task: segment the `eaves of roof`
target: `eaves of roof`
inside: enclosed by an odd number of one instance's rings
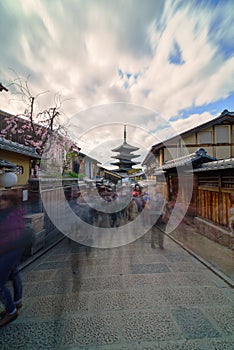
[[[152,146],[149,152],[148,152],[145,158],[141,164],[143,165],[147,165],[147,163],[151,161],[153,158],[155,161],[155,157],[153,153],[153,148]]]
[[[202,148],[200,148],[195,152],[191,154],[171,160],[167,162],[163,165],[161,167],[157,168],[157,172],[158,171],[164,170],[163,171],[179,167],[185,167],[191,164],[194,168],[195,167],[202,163],[213,162],[211,161],[216,161],[217,159],[208,155],[206,151]]]
[[[20,154],[33,158],[39,159],[42,157],[36,152],[36,148],[27,146],[11,141],[4,138],[0,138],[0,149],[11,152]]]
[[[121,175],[114,171],[109,170],[105,169],[104,168],[104,173],[111,175],[116,178],[120,179],[123,177]]]
[[[90,160],[91,160],[96,163],[101,163],[99,161],[87,155],[82,152],[79,152],[79,154],[82,158],[86,158]]]
[[[234,158],[228,158],[230,159],[225,159],[216,161],[212,161],[207,163],[201,164],[198,168],[194,169],[194,172],[199,172],[210,171],[226,169],[233,169],[234,167]]]

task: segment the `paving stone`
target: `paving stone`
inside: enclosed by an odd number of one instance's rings
[[[96,293],[92,294],[91,300],[92,300],[90,308],[91,308],[91,311],[98,311],[128,309],[139,309],[150,308],[154,305],[154,301],[149,293],[146,291],[131,290],[129,291],[106,291],[102,293]]]
[[[71,292],[72,292],[72,288],[73,286],[72,281],[61,280],[59,281],[47,281],[39,283],[34,284],[34,285],[31,291],[30,292],[30,296],[34,297],[38,296],[42,296],[58,294],[65,294]]]
[[[33,298],[29,298],[25,300],[24,307],[24,312],[26,315],[26,317],[41,316],[47,315],[53,316],[57,316],[62,314],[66,314],[85,311],[86,312],[88,311],[89,299],[89,294],[85,293],[73,294],[69,293],[68,295],[62,295],[46,296]]]
[[[107,314],[102,315],[98,315],[79,317],[72,317],[66,322],[62,338],[61,345],[76,345],[79,349],[79,346],[90,345],[105,345],[110,344],[119,343],[120,339],[120,335],[118,330],[119,326],[117,318],[113,315]]]
[[[71,262],[69,261],[48,261],[50,262],[45,262],[41,263],[33,269],[35,270],[33,271],[41,270],[58,269],[66,268],[71,266]]]
[[[139,346],[139,350],[141,349],[142,350],[179,350],[183,343],[181,342],[183,341],[160,341],[162,342],[156,341],[151,341],[153,342],[148,342],[140,343]],[[187,349],[191,350],[194,348],[187,348]]]
[[[133,343],[125,345],[125,344],[122,343],[118,345],[114,345],[102,346],[100,347],[98,346],[94,349],[99,350],[97,349],[104,350],[139,350],[138,343]]]
[[[178,340],[184,337],[176,324],[173,320],[169,313],[161,311],[162,312],[152,311],[144,311],[144,310],[140,312],[135,311],[127,313],[124,312],[122,316],[122,321],[124,337],[126,341],[136,341],[143,342],[141,341],[162,340]]]
[[[37,271],[33,271],[25,272],[23,271],[22,277],[23,283],[32,282],[36,282],[48,280],[52,280],[51,279],[55,274],[56,271],[54,270],[46,270],[40,271],[41,270]]]
[[[153,274],[154,275],[148,274],[138,274],[132,275],[128,274],[130,275],[124,275],[122,276],[123,288],[127,289],[131,288],[140,287],[144,286],[144,287],[148,286],[151,287],[153,283],[153,285],[157,285],[158,277],[157,275],[157,277]],[[162,280],[166,274],[162,273]]]
[[[174,262],[168,265],[172,271],[179,272],[188,272],[195,271],[195,272],[200,270],[204,270],[208,269],[203,264],[194,262],[189,262],[189,264],[186,260],[186,262]]]
[[[150,254],[148,253],[143,256],[135,256],[133,262],[137,264],[138,263],[144,263],[148,264],[153,263],[160,263],[160,262],[164,263],[168,263],[168,262],[165,257],[161,254],[161,250],[152,250],[154,251]]]
[[[220,336],[219,332],[215,329],[211,323],[203,314],[199,309],[181,309],[183,308],[179,309],[172,310],[172,313],[178,324],[183,332],[184,335],[186,339],[192,339],[201,338],[208,337],[206,338],[218,337]]]
[[[136,344],[130,343],[132,344],[126,345],[125,345],[123,343],[116,345],[117,344],[99,345],[101,346],[96,345],[80,346],[79,344],[79,347],[75,346],[64,346],[60,347],[57,349],[55,350],[139,350],[138,343]]]
[[[223,290],[221,289],[216,288],[212,287],[207,287],[205,286],[201,288],[201,289],[205,296],[208,304],[213,303],[217,305],[221,305],[230,304],[232,300],[233,302],[234,304],[234,299],[229,298],[225,295]]]
[[[206,271],[200,270],[202,271],[186,272],[181,272],[175,273],[175,272],[170,275],[171,279],[171,285],[174,286],[178,286],[176,285],[183,286],[215,286],[215,282],[214,280],[209,273],[209,271],[205,270]]]
[[[113,346],[108,345],[108,347],[105,346],[99,347],[98,346],[94,349],[107,350],[139,350],[138,343],[134,344],[136,343],[130,343],[132,344],[124,345],[123,343],[119,345],[111,345]]]
[[[42,322],[24,322],[20,323],[14,322],[1,329],[0,338],[0,350],[11,350],[15,349],[24,350],[40,350],[55,349],[60,341],[60,337],[63,326],[63,323],[59,321],[46,321]]]
[[[167,265],[161,263],[159,264],[140,264],[130,265],[131,271],[131,273],[136,274],[156,273],[162,273],[171,272]]]
[[[233,336],[232,339],[221,339],[213,340],[203,341],[203,349],[212,350],[233,350],[234,338]]]
[[[229,336],[229,335],[233,335],[234,337],[234,306],[218,306],[210,308],[211,307],[209,307],[205,309],[206,313],[212,318],[217,326],[217,328],[221,330],[223,334]]]
[[[125,265],[129,265],[129,262],[132,261],[137,261],[137,257],[135,256],[131,257],[133,258],[120,257],[116,257],[109,259],[111,258],[94,258],[94,256],[92,255],[87,262],[87,265],[92,265],[95,263],[96,266],[101,265],[120,265],[118,264]]]
[[[164,255],[166,259],[170,262],[186,262],[190,261],[191,258],[190,257],[187,253],[182,253],[180,252],[176,254],[177,253],[172,254],[174,253],[168,253],[166,251]]]
[[[93,291],[109,289],[122,289],[122,285],[123,285],[122,281],[121,276],[110,276],[110,277],[90,278],[85,278],[80,281],[80,289],[84,291]]]
[[[84,274],[88,276],[102,276],[126,274],[127,273],[131,270],[130,269],[127,265],[119,265],[121,264],[116,265],[108,264],[110,265],[91,266],[86,266],[86,268],[84,270]]]
[[[74,275],[71,267],[67,267],[69,268],[65,268],[56,270],[51,270],[55,272],[54,273],[51,278],[50,280],[53,281],[60,281],[66,279],[64,280],[69,280],[74,278]]]
[[[204,305],[208,302],[207,301],[203,293],[197,288],[187,287],[181,288],[177,287],[179,288],[167,288],[160,290],[156,291],[156,293],[160,296],[163,301],[164,305],[179,306],[189,306],[200,305]]]
[[[189,340],[168,342],[167,341],[159,342],[154,342],[140,343],[139,346],[139,350],[233,350],[233,342],[232,340],[222,339],[221,340],[211,339],[202,340],[198,339],[199,340],[192,340],[194,341]]]
[[[51,254],[47,256],[45,256],[44,262],[51,261],[70,261],[71,257],[70,254]]]

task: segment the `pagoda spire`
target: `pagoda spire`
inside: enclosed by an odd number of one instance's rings
[[[139,157],[139,155],[136,155],[132,153],[140,148],[136,147],[135,147],[127,143],[126,138],[126,125],[124,125],[124,142],[118,147],[114,149],[111,150],[114,152],[118,152],[117,156],[113,156],[111,157],[117,159],[117,162],[111,163],[111,164],[119,167],[115,171],[119,173],[126,173],[130,170],[131,170],[133,165],[139,164],[139,162],[135,162],[131,160],[134,158]]]

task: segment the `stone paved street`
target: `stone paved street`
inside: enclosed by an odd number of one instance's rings
[[[145,236],[129,245],[112,249],[94,249],[87,253],[84,248],[66,238],[23,270],[24,296],[24,304],[18,319],[0,330],[0,349],[20,349],[27,350],[66,349],[145,350],[172,350],[176,349],[191,350],[234,350],[234,300],[232,288],[200,262],[169,238],[165,238],[163,250],[158,247],[152,249],[149,235]]]

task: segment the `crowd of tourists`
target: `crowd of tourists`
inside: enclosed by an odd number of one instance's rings
[[[152,223],[153,227],[159,226],[163,222],[164,212],[164,199],[161,193],[156,190],[151,194],[144,188],[140,184],[136,183],[133,187],[129,186],[127,192],[122,188],[118,188],[113,184],[102,184],[93,191],[87,191],[83,192],[77,187],[66,193],[66,198],[72,210],[80,219],[80,223],[90,224],[93,228],[98,227],[114,229],[134,220],[143,213],[142,218],[146,226]],[[0,301],[4,305],[4,309],[0,314],[0,327],[4,326],[18,317],[18,311],[22,306],[22,283],[19,266],[26,243],[26,239],[24,219],[22,210],[17,205],[17,198],[13,195],[9,194],[0,196]],[[87,253],[90,253],[92,244],[92,236],[85,238],[85,243],[87,247]],[[155,248],[155,229],[152,229],[152,248]],[[13,294],[7,285],[11,280]],[[159,243],[159,247],[163,248],[163,238]],[[88,234],[86,230],[85,234]]]

